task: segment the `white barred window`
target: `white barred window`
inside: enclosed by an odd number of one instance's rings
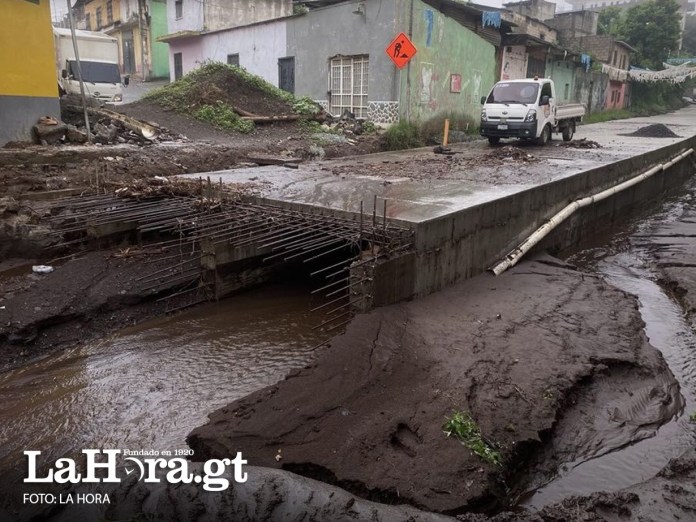
[[[356,118],[366,118],[368,102],[368,80],[369,58],[368,54],[358,56],[342,56],[331,59],[330,64],[330,91],[331,95],[330,112],[336,116],[341,116],[346,109],[355,114]]]

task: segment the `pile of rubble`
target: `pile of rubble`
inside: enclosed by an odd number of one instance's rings
[[[163,142],[184,142],[186,138],[178,134],[170,132],[154,123],[144,122],[128,116],[96,106],[89,106],[87,110],[90,121],[91,141],[97,144],[127,144],[144,145]],[[33,127],[35,142],[44,145],[77,144],[83,144],[89,141],[86,127],[84,121],[84,110],[81,106],[73,105],[68,101],[61,100],[62,121],[50,116],[41,117]]]
[[[557,146],[568,148],[588,149],[603,148],[598,142],[584,138],[577,140],[558,142]]]
[[[120,198],[141,200],[146,199],[168,197],[192,197],[201,195],[201,184],[188,180],[174,180],[161,176],[154,176],[153,178],[137,180],[129,184],[121,186],[114,191],[115,195]]]
[[[488,153],[484,159],[487,164],[503,162],[523,162],[527,163],[532,162],[537,162],[538,158],[519,147],[509,145],[494,149],[489,153]]]
[[[330,114],[325,114],[325,120],[321,127],[328,132],[341,133],[348,136],[353,135],[357,136],[366,133],[374,132],[375,128],[374,124],[369,121],[356,118],[355,114],[346,109],[343,114],[338,118],[333,118]]]

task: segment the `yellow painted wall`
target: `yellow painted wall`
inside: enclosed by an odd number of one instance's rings
[[[109,23],[107,15],[107,0],[93,0],[85,4],[85,15],[89,14],[91,26],[90,31],[100,31],[110,26],[114,23]],[[112,0],[113,21],[117,21],[121,20],[120,5],[120,0]],[[96,21],[96,14],[97,8],[101,8],[102,20],[102,27],[98,28]]]
[[[2,69],[0,76],[0,95],[43,97],[57,97],[58,93],[55,63],[55,54],[49,0],[0,0],[0,20],[4,21],[0,34],[0,62]]]

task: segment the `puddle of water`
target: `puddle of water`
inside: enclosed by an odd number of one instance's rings
[[[311,329],[317,322],[317,316],[309,313],[309,298],[306,287],[283,285],[264,288],[174,317],[155,320],[123,331],[112,338],[48,357],[0,376],[0,470],[4,485],[20,481],[25,467],[24,450],[41,450],[45,459],[76,456],[83,448],[103,448],[173,450],[186,448],[185,437],[194,428],[206,422],[208,413],[258,389],[278,381],[291,369],[304,366],[314,359],[314,349],[326,336]]]
[[[613,286],[638,297],[646,334],[651,344],[660,351],[680,385],[685,404],[684,412],[677,418],[659,428],[655,436],[593,459],[566,464],[558,476],[526,498],[521,505],[529,508],[538,509],[572,495],[584,495],[599,491],[617,491],[651,478],[673,458],[677,457],[696,443],[693,425],[689,421],[689,414],[696,408],[696,336],[682,309],[657,283],[648,263],[648,256],[641,248],[631,244],[622,234],[611,245],[582,252],[579,257],[587,262]],[[658,217],[660,222],[670,221],[681,215],[684,201],[667,206]],[[641,223],[633,234],[641,234],[658,220]]]

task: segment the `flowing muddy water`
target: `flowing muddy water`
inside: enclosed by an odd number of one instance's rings
[[[676,458],[696,443],[696,436],[688,415],[696,409],[696,334],[682,307],[658,283],[658,274],[651,265],[652,261],[643,235],[649,235],[650,229],[656,225],[672,221],[681,215],[685,204],[681,201],[669,203],[658,215],[634,225],[629,233],[620,234],[607,246],[589,249],[574,255],[569,261],[580,266],[582,270],[598,273],[614,286],[637,297],[647,336],[651,344],[660,351],[680,385],[680,390],[685,400],[685,408],[680,415],[658,429],[654,436],[609,453],[583,456],[576,461],[564,465],[558,476],[526,497],[522,503],[525,507],[539,508],[572,495],[583,495],[601,491],[616,491],[649,479],[661,470],[671,458]]]
[[[320,319],[310,312],[310,296],[305,286],[285,284],[266,287],[176,316],[155,320],[124,330],[111,338],[47,357],[0,375],[0,470],[4,485],[17,483],[26,471],[24,450],[40,450],[46,460],[77,455],[83,448],[148,449],[161,451],[187,448],[185,437],[192,429],[205,423],[210,412],[284,377],[289,370],[306,365],[315,358],[313,348],[327,336],[311,329]]]

